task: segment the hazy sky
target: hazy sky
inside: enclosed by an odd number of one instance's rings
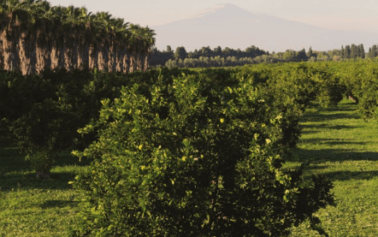
[[[176,0],[73,0],[50,0],[51,5],[61,5],[63,6],[74,5],[78,7],[85,6],[88,10],[93,12],[102,11],[107,11],[114,16],[124,18],[126,22],[152,27],[181,19],[184,19],[192,16],[204,9],[209,8],[217,4],[231,3],[247,11],[264,13],[283,18],[298,21],[305,23],[330,29],[349,30],[356,30],[374,32],[378,32],[378,0],[277,0],[232,0],[227,1],[211,0],[192,0],[188,1]]]

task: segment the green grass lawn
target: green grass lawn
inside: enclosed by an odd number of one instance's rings
[[[51,178],[47,180],[36,179],[35,172],[31,170],[29,162],[25,161],[23,155],[20,155],[17,149],[11,147],[9,143],[5,140],[0,138],[0,236],[13,236],[17,237],[26,236],[50,237],[55,236],[66,236],[68,232],[68,227],[75,222],[75,215],[78,211],[78,204],[82,197],[80,193],[72,189],[68,183],[83,166],[77,165],[77,159],[68,155],[62,157],[56,162],[55,166],[52,170]]]
[[[325,109],[315,105],[308,109],[301,122],[302,134],[297,150],[293,151],[293,158],[285,165],[289,167],[298,165],[302,162],[309,160],[311,164],[306,171],[306,176],[313,174],[323,174],[333,181],[337,206],[320,210],[316,215],[321,219],[323,229],[331,236],[378,236],[378,121],[372,121],[365,122],[357,114],[357,105],[350,101],[344,100],[337,107]],[[306,223],[295,229],[292,236],[321,236],[315,232],[308,231],[309,223]]]
[[[322,220],[322,228],[331,236],[378,236],[378,122],[374,121],[364,122],[358,115],[356,111],[357,107],[353,102],[345,100],[340,103],[338,107],[325,109],[315,104],[308,109],[301,123],[302,129],[302,136],[297,149],[293,151],[293,157],[286,163],[286,167],[294,167],[307,160],[311,162],[305,173],[306,177],[312,174],[323,174],[333,181],[337,206],[321,210],[316,214]],[[16,149],[11,147],[7,140],[0,138],[0,236],[67,236],[68,227],[76,221],[75,213],[79,212],[78,205],[82,197],[81,193],[73,190],[68,183],[80,169],[86,168],[87,163],[78,163],[76,158],[72,157],[67,154],[57,161],[52,171],[51,180],[39,180],[35,178],[35,173],[30,169],[30,165]],[[309,231],[309,223],[305,223],[294,229],[292,236],[319,236],[317,232]]]

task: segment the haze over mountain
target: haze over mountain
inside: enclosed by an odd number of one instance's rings
[[[310,46],[315,50],[324,50],[340,49],[342,45],[359,44],[364,43],[365,51],[374,44],[378,44],[378,33],[351,31],[346,31],[325,29],[294,21],[287,20],[261,13],[246,11],[232,4],[225,4],[221,5],[217,5],[198,14],[190,18],[176,21],[163,25],[152,27],[156,33],[156,47],[160,50],[164,50],[168,44],[174,49],[179,46],[184,46],[188,52],[206,46],[213,48],[220,46],[223,48],[227,47],[244,49],[252,45],[268,51],[284,51],[288,49],[299,50],[305,48],[307,51]]]

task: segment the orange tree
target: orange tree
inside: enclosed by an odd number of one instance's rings
[[[72,232],[74,236],[258,236],[284,236],[289,234],[289,228],[309,218],[314,226],[318,221],[312,213],[334,202],[331,192],[332,184],[321,176],[314,176],[307,184],[301,178],[302,170],[282,170],[287,145],[282,141],[283,131],[280,124],[286,117],[280,110],[270,108],[274,105],[263,90],[239,77],[231,77],[228,70],[208,70],[202,73],[176,74],[164,69],[159,76],[149,77],[121,90],[121,96],[113,101],[104,99],[99,119],[80,130],[83,135],[97,129],[99,138],[82,152],[74,152],[77,156],[93,159],[89,170],[78,175],[73,182],[75,187],[86,191],[86,201],[82,205],[78,223]]]

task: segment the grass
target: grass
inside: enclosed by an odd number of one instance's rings
[[[8,142],[3,137],[0,141],[0,237],[7,236],[27,237],[36,236],[41,237],[66,236],[68,233],[68,227],[75,222],[76,213],[78,212],[78,204],[82,197],[82,194],[72,189],[68,183],[83,166],[76,165],[76,158],[72,157],[67,154],[59,159],[52,170],[51,178],[47,180],[36,179],[35,172],[31,170],[29,162],[25,161],[23,155],[19,153],[16,148],[12,148]]]
[[[337,206],[320,210],[316,215],[322,220],[321,227],[331,236],[378,236],[378,123],[374,121],[365,122],[358,115],[356,111],[357,107],[352,101],[344,100],[337,107],[325,109],[315,104],[308,109],[301,122],[302,136],[297,149],[293,151],[293,157],[284,166],[289,167],[295,167],[308,160],[311,164],[306,171],[305,176],[308,177],[312,174],[323,174],[333,181]],[[35,172],[30,169],[30,165],[18,151],[10,146],[6,139],[0,139],[0,236],[50,236],[64,236],[68,234],[69,227],[76,222],[76,215],[78,211],[78,204],[82,197],[81,193],[72,189],[68,182],[73,179],[76,173],[87,165],[78,163],[76,158],[72,157],[67,154],[57,161],[52,171],[51,180],[39,180],[35,178]],[[292,236],[320,236],[317,232],[309,230],[309,223],[307,222],[293,229]]]
[[[286,167],[297,166],[302,162],[309,160],[311,164],[306,171],[305,175],[322,174],[334,182],[334,190],[337,206],[323,209],[316,214],[322,221],[321,227],[331,236],[378,236],[378,125],[377,121],[363,121],[356,112],[357,106],[352,101],[344,100],[336,107],[324,109],[315,104],[307,110],[301,122],[302,136],[297,150],[293,151],[293,158],[286,163]],[[294,229],[291,236],[320,236],[317,232],[309,231],[309,223],[305,223]]]

